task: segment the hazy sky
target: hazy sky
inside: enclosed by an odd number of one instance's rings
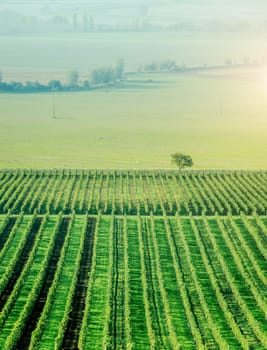
[[[236,19],[267,19],[267,0],[75,0],[17,0],[0,0],[0,10],[12,7],[12,8],[24,13],[31,12],[37,13],[41,8],[49,6],[53,8],[66,7],[78,9],[87,7],[86,8],[90,10],[103,9],[107,10],[116,8],[122,10],[126,8],[136,8],[144,6],[147,6],[149,10],[156,8],[161,8],[163,12],[169,11],[175,15],[182,15],[194,18],[196,15],[207,18],[215,18],[219,20]]]

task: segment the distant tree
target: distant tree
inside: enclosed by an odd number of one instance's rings
[[[176,64],[175,60],[167,59],[169,60],[167,60],[160,62],[160,70],[174,70],[176,68]]]
[[[39,82],[26,81],[25,85],[24,86],[26,91],[32,91],[40,89],[40,85],[41,86]]]
[[[46,89],[46,86],[42,84],[38,81],[34,81],[33,84],[33,91],[42,91]]]
[[[183,154],[184,153],[175,152],[177,153],[172,154],[171,157],[172,163],[173,163],[179,167],[179,171],[180,170],[186,167],[191,167],[193,166],[193,162],[191,156]]]
[[[50,82],[49,80],[48,87],[52,90],[62,90],[62,85],[60,80],[51,80]]]
[[[93,85],[97,85],[106,84],[113,82],[116,80],[115,72],[113,68],[111,67],[105,67],[101,68],[95,69],[91,72],[91,81]]]
[[[107,84],[113,81],[114,81],[114,70],[110,67],[106,68],[103,68],[102,73],[102,83]]]
[[[90,89],[90,84],[88,80],[84,80],[82,84],[82,87],[87,90]]]
[[[83,30],[84,32],[88,32],[89,25],[88,21],[88,17],[86,13],[83,15]]]
[[[68,73],[67,80],[67,86],[71,87],[72,88],[76,88],[78,85],[79,79],[79,75],[78,71],[72,71]]]
[[[93,85],[97,85],[101,84],[101,69],[94,69],[91,73],[91,81]]]
[[[124,70],[124,60],[122,59],[120,59],[117,63],[114,70],[114,74],[116,79],[120,80],[122,78]]]
[[[153,63],[148,63],[144,65],[144,70],[149,72],[150,70],[150,72],[153,71],[151,72],[157,71],[158,68],[158,64],[155,62],[151,62]]]
[[[6,89],[13,91],[14,91],[18,92],[23,91],[24,87],[24,85],[20,82],[12,81],[8,84],[4,84],[6,85]]]

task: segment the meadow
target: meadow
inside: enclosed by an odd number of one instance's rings
[[[59,93],[55,95],[56,119],[52,119],[53,94],[0,94],[0,168],[126,168],[145,169],[174,168],[170,161],[170,155],[178,151],[190,154],[193,158],[196,169],[266,169],[265,151],[267,147],[266,135],[267,125],[267,73],[265,68],[245,68],[235,72],[231,69],[220,71],[184,74],[173,74],[127,75],[120,86],[80,93]],[[259,35],[236,33],[183,32],[135,33],[72,33],[37,36],[0,36],[1,55],[0,60],[0,69],[5,80],[31,81],[38,80],[45,82],[54,79],[64,80],[69,71],[75,69],[79,71],[81,79],[88,78],[88,73],[97,67],[113,65],[120,58],[124,59],[126,72],[136,71],[140,64],[173,58],[178,65],[195,66],[223,64],[226,58],[231,58],[233,63],[240,63],[245,56],[250,61],[263,62],[266,36],[263,32]]]
[[[191,73],[185,74],[145,74],[129,75],[119,86],[79,93],[60,93],[55,94],[56,120],[52,118],[53,94],[0,94],[0,144],[1,148],[0,163],[1,168],[15,168],[19,167],[36,168],[129,168],[143,169],[174,168],[169,159],[171,154],[178,151],[190,154],[194,161],[196,169],[266,169],[267,129],[267,84],[265,78],[266,70],[256,76],[261,78],[249,79],[247,75],[254,77],[254,73],[245,69],[237,74],[231,72],[216,72],[204,74]]]

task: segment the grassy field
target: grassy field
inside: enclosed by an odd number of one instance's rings
[[[266,169],[267,129],[267,84],[263,77],[253,79],[247,78],[247,70],[238,74],[215,72],[207,74],[159,74],[131,76],[118,87],[82,93],[69,93],[55,94],[57,120],[52,120],[52,94],[0,94],[0,167],[69,168],[171,168],[170,157],[171,153],[181,151],[192,155],[196,168],[235,169]],[[253,77],[253,72],[248,73]]]

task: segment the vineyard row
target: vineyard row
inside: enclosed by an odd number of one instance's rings
[[[230,213],[233,215],[257,213],[259,215],[267,215],[267,172],[261,171],[223,171],[219,172],[213,171],[126,171],[81,171],[59,170],[44,171],[30,170],[1,170],[0,175],[0,213],[4,214],[10,212],[14,214],[24,213],[31,214],[36,210],[40,214],[48,213],[53,214],[70,214],[74,212],[78,214],[96,214],[100,211],[104,214],[111,215],[151,215],[177,215],[226,215]]]
[[[267,349],[267,216],[249,216],[191,216],[149,216],[79,215],[38,215],[37,211],[32,215],[0,215],[0,349],[126,349]]]

